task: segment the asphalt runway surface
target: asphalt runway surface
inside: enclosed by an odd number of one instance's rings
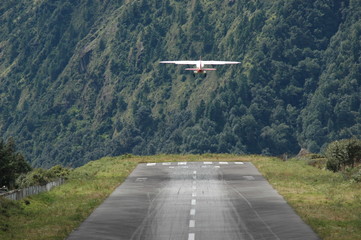
[[[90,240],[94,239],[111,240],[171,240],[221,240],[288,239],[305,239],[310,240],[319,238],[308,225],[307,226],[278,193],[271,186],[251,163],[245,162],[180,162],[176,163],[157,163],[139,164],[123,184],[116,189],[81,225],[78,229],[74,230],[67,240]]]

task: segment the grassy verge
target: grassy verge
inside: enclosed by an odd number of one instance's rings
[[[67,183],[49,192],[30,197],[24,200],[31,202],[27,206],[24,201],[13,202],[13,201],[0,200],[0,239],[64,239],[75,228],[121,183],[136,166],[140,162],[196,161],[252,161],[260,171],[285,198],[308,224],[324,239],[361,239],[361,185],[344,180],[341,175],[322,170],[309,166],[302,161],[290,161],[284,162],[277,159],[253,156],[218,155],[206,154],[204,155],[163,155],[144,157],[134,157],[129,158],[125,156],[104,158],[90,163],[73,171]]]
[[[346,180],[341,174],[323,170],[307,165],[305,161],[294,160],[283,162],[275,158],[273,159],[258,159],[252,162],[269,181],[273,186],[288,202],[303,219],[306,222],[317,232],[322,239],[327,240],[333,239],[337,240],[346,239],[361,239],[361,183],[353,183],[349,180]]]

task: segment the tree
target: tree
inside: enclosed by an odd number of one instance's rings
[[[16,152],[14,139],[10,137],[6,143],[2,140],[0,142],[0,186],[6,186],[12,189],[15,185],[15,180],[20,174],[29,172],[31,169],[30,165],[25,161],[24,157],[20,153]]]

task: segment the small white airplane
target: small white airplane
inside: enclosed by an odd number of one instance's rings
[[[185,68],[185,70],[192,71],[193,71],[193,76],[195,76],[195,74],[204,74],[206,77],[206,72],[209,71],[214,71],[217,69],[213,68],[206,68],[203,66],[208,65],[219,65],[234,64],[238,64],[241,62],[231,61],[213,61],[193,60],[187,60],[183,61],[160,61],[160,63],[170,63],[179,65],[196,65],[196,67],[194,68]]]

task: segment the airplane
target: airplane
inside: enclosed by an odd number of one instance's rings
[[[183,60],[179,61],[160,61],[160,63],[170,63],[179,65],[196,65],[196,67],[194,68],[185,68],[185,70],[192,71],[193,71],[193,76],[195,76],[195,74],[204,74],[206,77],[207,75],[207,71],[214,71],[217,69],[213,68],[206,68],[203,66],[208,65],[219,65],[234,64],[238,64],[241,62],[231,61],[214,61],[192,60]]]

